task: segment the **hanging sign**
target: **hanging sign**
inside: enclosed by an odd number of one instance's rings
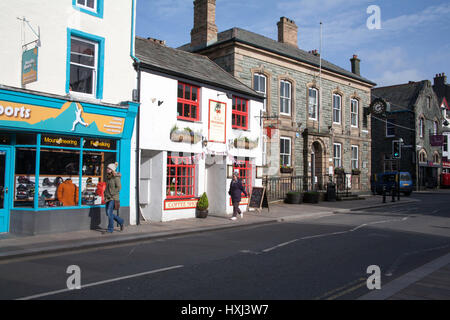
[[[209,112],[208,135],[208,140],[211,142],[226,143],[226,103],[221,102],[212,100],[209,100]]]
[[[37,81],[37,77],[38,55],[38,48],[36,47],[34,48],[23,52],[22,57],[22,85],[28,84]]]

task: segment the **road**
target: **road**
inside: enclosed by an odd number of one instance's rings
[[[175,237],[111,247],[0,262],[0,299],[107,299],[230,300],[355,299],[369,292],[366,284],[368,276],[367,267],[373,265],[379,266],[381,271],[381,286],[441,256],[450,252],[450,211],[448,207],[450,195],[414,195],[420,202],[304,220],[293,221]],[[66,272],[70,265],[78,266],[81,271],[81,290],[67,290],[68,279],[71,275]]]

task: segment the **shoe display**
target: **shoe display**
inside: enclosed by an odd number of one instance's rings
[[[29,190],[29,188],[23,184],[21,184],[17,187],[17,191],[22,191],[24,192]]]
[[[49,190],[45,190],[42,192],[42,196],[43,196],[47,199],[49,199],[53,197],[54,196],[47,191]]]
[[[29,198],[28,193],[29,192],[23,191],[17,191],[16,198],[18,200],[25,200]]]
[[[30,181],[27,177],[23,176],[19,176],[18,181],[18,183],[23,184],[30,185],[34,185],[34,182]]]
[[[63,178],[61,177],[56,177],[56,179],[54,180],[54,184],[57,188],[63,181]]]
[[[44,186],[48,186],[49,187],[54,186],[54,183],[50,181],[50,180],[49,178],[45,178],[43,181],[42,185]]]

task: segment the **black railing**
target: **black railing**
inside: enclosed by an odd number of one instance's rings
[[[334,175],[325,175],[312,177],[308,176],[269,177],[267,176],[263,177],[263,185],[266,189],[266,193],[269,201],[285,199],[287,193],[291,191],[298,192],[314,191],[323,192],[327,191],[327,186],[330,182],[334,184],[336,188],[336,194],[338,195],[348,194],[351,189],[358,189],[360,186],[360,180],[358,175],[354,175],[350,177],[346,174],[336,174]]]

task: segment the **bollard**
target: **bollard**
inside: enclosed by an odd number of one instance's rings
[[[395,193],[396,189],[395,188],[391,188],[392,201],[390,202],[395,202],[395,198],[396,194]]]
[[[383,192],[382,190],[383,198],[383,203],[386,203],[386,186],[383,186]]]

